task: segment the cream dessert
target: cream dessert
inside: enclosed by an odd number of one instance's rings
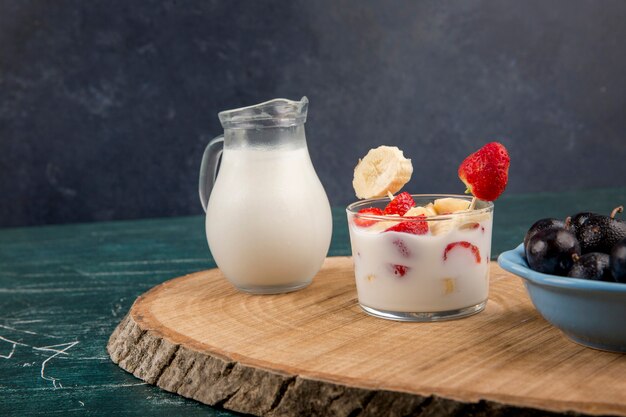
[[[474,196],[450,195],[414,195],[404,192],[395,195],[410,179],[413,169],[411,162],[397,147],[383,146],[370,150],[354,169],[353,187],[358,198],[367,199],[349,205],[347,211],[358,298],[361,307],[369,314],[383,318],[408,321],[433,321],[467,316],[482,311],[488,299],[493,211],[493,201],[504,191],[508,178],[509,156],[503,145],[493,141],[466,158],[458,168],[459,177]]]
[[[361,207],[383,207],[390,199],[368,200],[351,205],[348,209],[350,235],[359,303],[369,313],[391,318],[412,320],[459,314],[480,311],[488,298],[489,278],[489,261],[491,246],[493,204],[483,202],[474,210],[460,210],[454,213],[411,216],[412,212],[432,211],[438,200],[448,199],[451,204],[459,204],[468,208],[471,198],[460,196],[412,196],[416,203],[425,205],[411,208],[404,216],[377,216],[357,213]]]

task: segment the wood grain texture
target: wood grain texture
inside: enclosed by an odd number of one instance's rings
[[[373,318],[363,313],[357,305],[351,258],[327,258],[323,269],[309,288],[295,293],[266,296],[253,296],[237,292],[216,269],[196,273],[165,282],[139,297],[109,340],[108,350],[113,361],[146,382],[204,403],[250,414],[276,416],[319,415],[356,416],[402,415],[492,415],[564,413],[626,415],[626,356],[589,349],[573,343],[542,319],[531,305],[520,280],[492,264],[490,300],[484,312],[466,319],[436,323],[399,323]]]

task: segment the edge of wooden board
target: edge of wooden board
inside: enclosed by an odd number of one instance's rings
[[[149,300],[180,280],[191,279],[207,271],[201,271],[167,281],[150,289],[136,300],[128,313],[110,336],[107,350],[113,362],[142,380],[168,391],[209,405],[260,416],[334,415],[356,417],[391,415],[420,415],[437,416],[462,415],[508,416],[559,415],[597,415],[611,413],[623,415],[619,409],[611,409],[605,404],[571,402],[547,403],[543,401],[496,394],[483,397],[455,390],[437,390],[433,392],[422,392],[400,386],[387,386],[383,389],[366,381],[353,378],[337,381],[332,375],[305,373],[293,367],[270,368],[269,364],[243,355],[227,353],[217,347],[199,342],[170,329],[165,329],[145,306]],[[583,408],[587,414],[574,412]]]

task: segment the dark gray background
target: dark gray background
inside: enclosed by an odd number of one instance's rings
[[[0,226],[8,226],[195,214],[202,212],[197,195],[197,177],[202,150],[211,137],[221,132],[216,112],[278,97],[311,99],[307,133],[311,157],[333,205],[342,205],[354,199],[351,183],[353,168],[358,158],[379,144],[398,144],[413,161],[415,172],[408,189],[414,192],[463,192],[455,170],[464,156],[488,141],[499,139],[509,148],[512,160],[508,193],[623,186],[626,157],[626,1],[350,1],[92,1],[76,0],[48,1],[0,0]]]

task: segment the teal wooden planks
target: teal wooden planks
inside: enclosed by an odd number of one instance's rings
[[[214,266],[203,236],[203,222],[201,218],[186,218],[0,230],[0,351],[0,415],[75,414],[93,413],[99,415],[233,415],[165,392],[143,383],[111,363],[105,349],[108,336],[138,295],[155,285],[172,277]]]

